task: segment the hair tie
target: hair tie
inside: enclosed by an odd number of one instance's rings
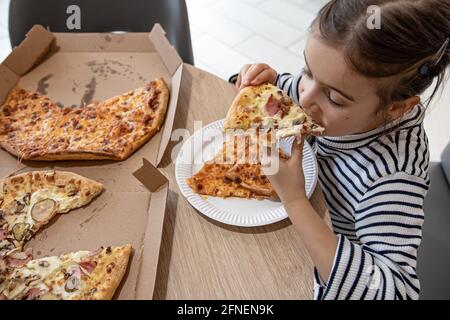
[[[424,64],[420,66],[418,71],[421,76],[425,77],[430,75],[430,71],[438,65],[444,56],[445,52],[446,54],[447,47],[450,41],[450,37],[447,37],[446,39],[436,54],[437,58],[431,63],[424,63]]]

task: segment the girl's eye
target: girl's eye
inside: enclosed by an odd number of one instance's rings
[[[342,107],[345,105],[340,103],[339,103],[334,100],[333,99],[331,96],[331,94],[329,90],[326,94],[327,97],[331,104],[332,103],[334,106],[338,107]]]
[[[337,107],[342,107],[345,105],[340,103],[339,103],[334,100],[331,96],[331,94],[330,90],[324,89],[325,93],[325,94],[327,98],[331,104]],[[303,70],[303,74],[307,77],[311,79],[313,78],[313,76],[309,69],[306,66]]]

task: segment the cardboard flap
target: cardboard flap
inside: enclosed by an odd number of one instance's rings
[[[149,37],[161,57],[171,76],[176,72],[179,67],[183,62],[177,51],[174,48],[169,42],[165,35],[166,33],[160,24],[156,23],[153,28],[149,35]]]
[[[35,25],[27,34],[25,39],[19,46],[14,49],[14,54],[11,54],[5,59],[4,64],[12,71],[21,76],[25,74],[35,66],[48,52],[55,38],[53,34],[40,25]]]
[[[162,136],[157,156],[156,166],[157,164],[158,166],[161,161],[167,146],[170,140],[172,132],[175,115],[177,107],[178,100],[179,94],[172,94],[180,91],[181,82],[183,66],[184,65],[180,65],[176,72],[172,77],[171,82],[171,91],[172,93],[170,97],[169,105],[167,111],[165,122],[163,129]]]
[[[6,65],[2,64],[0,66],[0,105],[4,103],[4,102],[8,96],[9,92],[15,87],[18,82],[20,78],[21,77],[9,69]]]
[[[168,183],[168,179],[156,168],[147,160],[144,157],[143,162],[143,166],[132,174],[150,191],[155,192],[162,186],[167,183]]]
[[[154,292],[158,266],[159,256],[162,238],[163,227],[161,228],[164,222],[165,215],[160,213],[165,211],[165,205],[167,198],[169,188],[167,183],[161,188],[152,194],[150,205],[148,211],[148,218],[145,235],[142,244],[143,253],[141,257],[137,282],[135,292],[135,299],[140,300],[147,300],[152,299]]]

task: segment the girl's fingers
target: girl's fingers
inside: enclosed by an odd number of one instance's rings
[[[239,91],[241,84],[241,74],[239,72],[236,83],[235,85],[237,90],[238,89]]]
[[[302,161],[302,155],[304,143],[304,137],[302,136],[297,136],[293,142],[291,160],[297,162],[297,163]]]
[[[242,82],[244,78],[246,73],[247,73],[248,69],[250,69],[251,65],[249,64],[247,64],[243,66],[238,76],[236,84],[236,88],[240,91],[242,88],[243,83]]]
[[[250,84],[253,85],[259,85],[270,81],[273,77],[273,73],[271,69],[265,69],[260,73],[252,80]]]
[[[265,64],[255,64],[249,69],[243,78],[243,84],[247,86],[251,84],[252,82],[260,73],[269,68],[269,66]]]

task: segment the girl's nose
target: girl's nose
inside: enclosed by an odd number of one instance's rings
[[[317,99],[318,98],[319,90],[314,84],[315,83],[310,83],[304,85],[300,87],[300,105],[308,114],[315,113],[318,111]]]

